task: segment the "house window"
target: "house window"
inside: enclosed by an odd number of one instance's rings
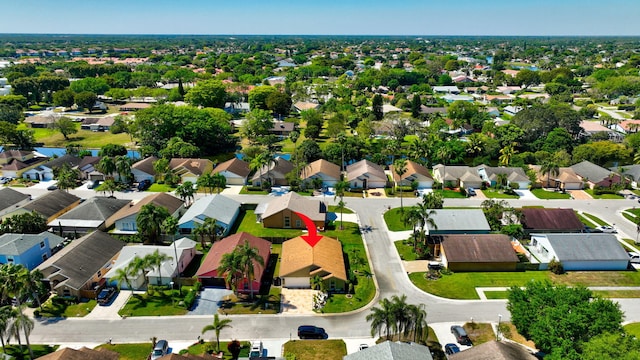
[[[44,261],[47,260],[48,257],[47,254],[43,254],[42,256],[42,260]]]
[[[43,241],[40,242],[40,247],[41,249],[45,247],[45,242]]]
[[[7,257],[7,259],[8,263],[12,263],[14,262],[14,258],[12,257]]]
[[[101,275],[101,271],[100,269],[97,273],[97,277],[101,277],[102,273]]]
[[[284,226],[285,228],[289,228],[291,226],[290,223],[290,217],[284,217]]]
[[[301,220],[297,219],[296,222],[296,228],[300,228],[301,226]]]
[[[64,289],[63,292],[63,296],[67,297],[71,296],[70,290],[66,289]]]

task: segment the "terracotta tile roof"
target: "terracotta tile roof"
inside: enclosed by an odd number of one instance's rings
[[[174,158],[169,161],[169,166],[171,169],[179,171],[183,169],[197,176],[199,176],[203,174],[212,168],[213,164],[210,160],[206,159],[192,158]]]
[[[223,255],[232,252],[237,247],[243,245],[247,240],[252,247],[257,248],[260,255],[263,258],[265,266],[268,262],[270,253],[271,242],[244,232],[242,232],[227,237],[219,241],[214,243],[204,260],[197,271],[195,276],[202,277],[218,277],[217,270],[220,264]],[[265,268],[254,261],[254,267],[255,279],[261,279]]]
[[[521,210],[523,215],[521,221],[525,230],[557,230],[576,231],[580,232],[584,227],[584,226],[575,213],[573,209],[549,208],[523,208]]]
[[[407,172],[400,177],[396,172],[392,164],[389,168],[395,182],[398,182],[407,178],[413,176],[417,174],[424,176],[432,180],[431,172],[425,167],[411,160],[407,160],[406,165]]]
[[[158,158],[154,156],[152,156],[138,161],[131,166],[131,170],[135,169],[143,172],[148,174],[155,175],[155,171],[153,167],[153,163],[158,160]]]
[[[213,169],[212,173],[215,174],[223,171],[227,171],[231,173],[235,174],[241,177],[247,177],[251,171],[248,163],[235,157],[218,165]]]
[[[338,240],[323,236],[321,240],[312,248],[302,237],[297,237],[286,241],[282,244],[281,263],[279,271],[281,277],[285,277],[298,271],[307,268],[311,271],[317,267],[325,271],[335,278],[346,281],[347,279],[343,256],[342,245]]]
[[[264,219],[287,209],[304,214],[312,220],[317,221],[324,221],[326,218],[326,208],[321,201],[301,196],[294,192],[290,192],[282,196],[276,197],[267,203],[266,209],[262,215],[263,220]]]
[[[118,220],[129,216],[138,213],[143,205],[151,203],[157,206],[161,206],[166,208],[170,214],[174,213],[183,205],[183,201],[173,196],[163,193],[157,193],[146,197],[134,203],[133,200],[130,204],[130,206],[126,206],[118,211],[106,220],[105,223],[106,228],[108,228]]]
[[[458,235],[443,235],[442,246],[446,255],[448,263],[469,262],[475,263],[480,262],[518,262],[518,258],[508,236],[499,234],[479,234],[475,235],[470,234]]]
[[[324,159],[320,159],[313,162],[304,167],[301,172],[301,178],[304,180],[309,178],[317,174],[322,173],[329,176],[339,181],[341,173],[339,166]]]
[[[120,354],[116,352],[101,348],[96,350],[83,347],[77,350],[70,348],[65,348],[37,358],[39,360],[119,360]]]

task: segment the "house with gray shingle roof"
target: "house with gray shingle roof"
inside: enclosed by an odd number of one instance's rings
[[[382,167],[368,160],[362,160],[348,166],[346,170],[347,174],[346,180],[348,181],[351,188],[371,189],[372,188],[384,188],[387,183],[387,177]]]
[[[77,167],[81,161],[79,157],[67,154],[60,157],[55,158],[47,162],[37,166],[22,173],[22,177],[26,179],[35,179],[43,181],[51,181],[54,177],[54,170],[59,168],[66,164],[72,169]]]
[[[592,189],[597,186],[608,187],[612,185],[621,183],[623,179],[619,174],[585,160],[577,164],[572,165],[571,167],[578,176]]]
[[[348,355],[344,356],[342,360],[433,360],[430,349],[426,346],[415,343],[394,342],[386,341]]]
[[[302,220],[294,212],[302,213],[312,220],[318,228],[325,228],[327,208],[325,202],[311,198],[301,196],[294,192],[290,192],[282,196],[275,197],[270,201],[259,204],[255,211],[257,221],[262,222],[264,227],[273,228],[290,228],[303,229],[307,227]]]
[[[518,184],[518,189],[527,189],[530,185],[530,180],[522,168],[518,167],[496,167],[481,165],[476,167],[476,170],[481,178],[492,186],[496,185],[499,179],[499,175],[505,175],[506,177],[507,184]]]
[[[20,192],[10,188],[2,188],[0,191],[0,218],[5,214],[10,212],[15,209],[27,203],[31,200],[31,196]]]
[[[457,234],[488,234],[491,230],[482,209],[436,209],[431,216],[436,226],[427,224],[428,235]]]
[[[565,270],[570,271],[626,270],[629,263],[629,257],[627,253],[618,241],[615,235],[596,233],[575,233],[571,234],[531,234],[531,241],[528,248],[532,256],[540,261],[540,270],[546,270],[550,261],[554,259],[562,263]]]
[[[290,161],[280,157],[276,157],[275,159],[256,171],[251,180],[253,186],[261,186],[261,182],[270,182],[271,186],[280,186],[289,184],[285,176],[295,168]]]
[[[130,200],[105,197],[92,197],[73,209],[47,224],[57,233],[70,234],[84,234],[96,230],[106,231],[105,221],[111,216],[121,209],[129,204]]]
[[[144,159],[142,159],[134,163],[131,167],[131,171],[134,177],[135,182],[139,182],[143,180],[149,180],[154,183],[156,173],[154,169],[153,164],[159,159],[155,156],[151,156]]]
[[[18,214],[30,212],[35,212],[44,217],[47,223],[70,210],[79,204],[81,200],[80,198],[70,193],[60,190],[55,190],[44,195],[12,211],[5,214],[2,218],[6,218]]]
[[[481,188],[483,180],[478,174],[476,169],[468,166],[459,166],[438,164],[433,167],[434,175],[434,179],[448,187]]]
[[[52,254],[58,251],[64,240],[62,237],[45,231],[39,234],[24,234],[6,233],[0,236],[0,264],[6,264],[11,263],[17,265],[22,265],[31,271],[33,269],[52,256]]]
[[[395,165],[390,165],[389,169],[391,173],[395,186],[410,186],[415,180],[418,185],[418,189],[425,189],[432,188],[433,184],[433,179],[429,170],[425,167],[411,160],[406,160],[406,172],[400,176],[395,170]]]
[[[240,203],[223,195],[217,194],[201,198],[194,202],[186,212],[180,218],[178,224],[178,228],[181,234],[191,234],[193,230],[202,225],[207,218],[216,219],[216,223],[223,228],[220,234],[222,236],[227,235],[238,217],[241,205]]]
[[[612,171],[616,173],[620,173],[629,180],[631,181],[631,185],[636,189],[640,183],[640,165],[636,164],[632,164],[630,165],[626,165],[615,167],[608,168]]]
[[[309,189],[313,187],[314,178],[322,180],[322,186],[326,186],[328,187],[335,186],[336,183],[340,181],[341,173],[339,166],[324,159],[320,159],[309,164],[301,170],[300,177]]]

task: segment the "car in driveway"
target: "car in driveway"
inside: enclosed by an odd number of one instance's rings
[[[611,226],[602,225],[595,228],[597,230],[598,230],[603,233],[617,233],[617,230]]]
[[[368,348],[369,347],[368,344],[360,344],[359,346],[359,350],[363,350]]]
[[[169,353],[169,348],[167,340],[159,340],[154,347],[154,348],[149,358],[152,360],[156,360],[160,358]]]
[[[325,339],[328,337],[326,333],[324,328],[308,325],[303,325],[298,327],[298,337],[301,339]]]
[[[51,191],[59,189],[58,188],[58,186],[54,184],[55,185],[51,185],[47,187],[47,190]]]
[[[151,185],[151,181],[147,179],[146,179],[139,182],[137,188],[140,191],[144,191],[148,189]]]
[[[464,345],[472,345],[471,341],[463,327],[462,327],[458,325],[455,325],[451,326],[451,332],[456,338],[456,340],[459,344]]]
[[[456,353],[460,352],[460,348],[455,344],[453,343],[449,343],[445,345],[444,350],[447,357],[448,359],[448,355],[452,355]]]
[[[104,306],[109,304],[112,299],[113,299],[117,292],[116,288],[110,287],[104,287],[100,292],[97,297],[97,301],[99,305]]]

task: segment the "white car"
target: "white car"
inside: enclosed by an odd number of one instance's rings
[[[599,226],[595,228],[595,229],[600,231],[604,233],[617,233],[617,230],[614,228],[610,226],[606,226],[602,225],[604,226]]]

